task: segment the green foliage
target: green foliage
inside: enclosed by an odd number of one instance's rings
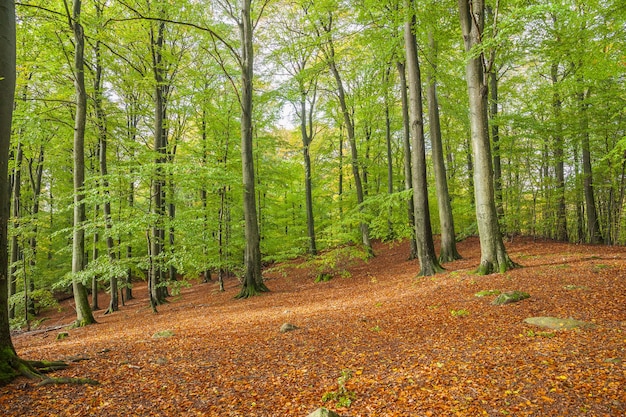
[[[321,400],[325,402],[330,401],[336,401],[337,406],[346,408],[351,406],[352,402],[356,397],[356,394],[352,391],[348,390],[346,386],[347,382],[352,378],[352,371],[349,369],[345,369],[341,371],[341,374],[337,381],[338,387],[337,391],[331,391],[324,393]]]
[[[44,310],[50,308],[56,308],[60,306],[51,291],[44,289],[35,289],[37,290],[28,293],[29,302],[33,302],[34,313],[37,315]],[[14,308],[16,317],[24,316],[24,292],[20,291],[9,298],[9,308]]]
[[[349,268],[363,261],[366,261],[369,257],[365,249],[359,246],[353,245],[347,245],[326,251],[318,256],[298,266],[301,268],[308,269],[312,272],[315,282],[326,282],[335,277],[340,276],[346,278],[351,276]]]

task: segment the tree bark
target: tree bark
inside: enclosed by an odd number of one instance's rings
[[[405,65],[401,60],[396,63],[399,76],[401,100],[402,104],[403,136],[404,175],[405,183],[405,190],[413,189],[412,180],[411,154],[410,133],[410,128],[409,109]],[[411,232],[409,260],[417,259],[417,243],[414,231],[415,229],[414,204],[412,197],[407,201],[408,215],[408,221]]]
[[[237,298],[247,298],[268,290],[263,281],[261,270],[260,236],[256,203],[255,178],[253,148],[253,123],[252,119],[253,101],[253,70],[254,66],[253,33],[251,18],[251,0],[243,0],[239,25],[241,44],[241,90],[240,94],[241,106],[242,167],[244,192],[243,199],[243,205],[245,228],[244,280],[241,290]]]
[[[300,89],[301,98],[300,99],[300,112],[301,132],[303,147],[304,170],[305,176],[305,194],[307,222],[307,229],[309,240],[309,254],[314,256],[317,255],[317,250],[315,230],[315,223],[313,211],[312,184],[311,164],[310,151],[310,147],[313,137],[313,128],[312,124],[313,114],[313,103],[307,111],[307,93],[301,84]]]
[[[359,168],[359,163],[354,124],[346,102],[346,95],[345,90],[341,76],[335,62],[335,52],[332,40],[328,40],[328,48],[325,52],[330,70],[335,80],[337,89],[337,94],[350,147],[351,153],[351,163],[357,197],[357,202],[359,206],[359,210],[363,211],[364,193],[362,180]],[[365,222],[361,220],[360,226],[362,242],[369,256],[374,256],[373,250],[369,235],[369,225]],[[332,18],[330,16],[328,26],[323,27],[325,31],[329,36],[332,29]]]
[[[489,274],[493,272],[503,272],[515,266],[509,257],[504,246],[499,226],[495,201],[492,160],[488,128],[487,102],[488,90],[485,80],[483,68],[483,55],[468,57],[466,67],[466,80],[468,88],[472,151],[474,170],[474,189],[476,212],[481,248],[481,261],[478,270],[478,274]],[[484,0],[459,0],[460,21],[466,52],[468,53],[481,44],[484,25]]]
[[[16,293],[17,287],[17,271],[18,273],[17,263],[23,254],[19,242],[17,230],[19,229],[20,223],[21,212],[20,208],[21,204],[21,177],[23,156],[23,152],[21,142],[18,142],[17,149],[15,153],[15,165],[13,179],[13,189],[12,208],[13,226],[14,232],[11,238],[11,246],[10,267],[8,295],[10,297]],[[9,318],[14,318],[15,312],[15,306],[11,306],[9,313]]]
[[[0,0],[0,140],[0,196],[9,196],[8,169],[12,119],[15,92],[16,72],[15,6],[13,0]],[[8,240],[8,224],[10,213],[9,200],[3,197],[0,201],[0,385],[10,381],[19,374],[16,369],[17,356],[11,340],[8,310],[8,281],[9,277]]]
[[[590,243],[595,244],[602,243],[603,239],[599,224],[595,200],[595,195],[593,183],[593,178],[591,162],[591,156],[589,134],[589,123],[587,111],[588,106],[585,101],[588,94],[581,92],[578,96],[580,115],[581,146],[582,150],[583,178],[583,185],[588,236]]]
[[[154,81],[154,132],[155,170],[152,185],[151,196],[153,200],[153,212],[155,219],[152,228],[152,235],[150,241],[151,270],[150,289],[151,304],[155,306],[165,302],[164,290],[165,280],[161,257],[164,246],[164,218],[165,214],[164,201],[165,174],[163,166],[166,162],[164,137],[165,109],[165,100],[163,88],[164,79],[163,74],[162,53],[164,38],[165,22],[159,22],[156,37],[151,26],[151,41]]]
[[[85,269],[85,237],[84,224],[86,219],[84,198],[85,194],[84,185],[85,168],[84,155],[84,142],[86,121],[87,101],[84,74],[84,33],[80,18],[81,8],[81,0],[74,0],[71,23],[74,34],[75,52],[74,64],[76,99],[76,105],[74,135],[74,210],[73,233],[72,273],[77,274]],[[89,303],[86,288],[76,275],[73,279],[73,288],[77,317],[75,326],[85,326],[95,322]]]
[[[423,126],[423,116],[421,78],[416,39],[413,30],[415,23],[415,17],[412,0],[405,0],[404,3],[406,16],[404,26],[404,37],[407,65],[409,96],[410,126],[412,150],[412,172],[415,225],[415,232],[417,244],[417,251],[420,268],[419,275],[428,276],[433,275],[444,270],[439,263],[435,252],[431,226],[427,184],[426,165],[425,140]]]
[[[431,140],[431,148],[436,187],[441,233],[441,237],[439,261],[443,263],[461,259],[456,247],[456,240],[453,215],[448,187],[447,177],[443,151],[442,138],[436,87],[437,87],[436,75],[437,65],[437,46],[432,32],[429,32],[429,39],[430,45],[433,52],[431,60],[433,67],[428,77],[428,90],[427,94],[430,136]]]
[[[562,111],[562,102],[560,94],[558,90],[558,63],[553,63],[551,67],[551,77],[553,90],[552,106],[554,121],[554,130],[553,137],[555,172],[556,182],[557,204],[556,217],[555,238],[560,241],[568,241],[568,236],[566,210],[565,187],[564,160],[564,146],[563,129],[561,117]]]

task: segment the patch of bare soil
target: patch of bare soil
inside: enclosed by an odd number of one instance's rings
[[[237,279],[228,280],[225,293],[218,292],[216,284],[194,283],[152,315],[143,284],[134,289],[137,296],[113,315],[96,314],[99,324],[69,331],[69,338],[56,341],[57,330],[16,335],[13,344],[24,359],[82,359],[54,376],[87,377],[101,381],[99,386],[62,385],[38,387],[30,380],[20,379],[0,389],[0,416],[304,416],[323,405],[345,416],[617,416],[626,414],[626,295],[625,248],[565,244],[521,238],[506,243],[510,256],[524,267],[501,274],[478,276],[473,273],[480,259],[478,240],[472,237],[458,244],[464,259],[446,265],[447,272],[433,277],[417,277],[418,263],[407,260],[408,244],[376,244],[376,257],[350,269],[351,276],[316,284],[304,270],[287,265],[265,275],[271,292],[249,300],[234,300],[238,287]],[[529,316],[569,317],[593,323],[594,327],[572,330],[547,331],[522,322]],[[492,297],[475,297],[476,292],[490,289],[504,291],[520,290],[531,294],[529,299],[503,306],[491,306]],[[74,310],[66,303],[62,312],[49,312],[48,327],[73,322]],[[299,327],[285,334],[278,331],[286,321]],[[343,373],[343,391],[337,382]]]

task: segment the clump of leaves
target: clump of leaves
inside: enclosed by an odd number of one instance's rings
[[[367,260],[369,256],[363,248],[356,246],[343,246],[328,251],[311,260],[300,265],[300,267],[310,269],[316,283],[328,281],[335,277],[340,276],[345,278],[351,276],[349,268],[355,265],[361,261]]]
[[[322,397],[322,401],[326,402],[329,401],[336,401],[337,406],[342,407],[350,407],[353,401],[356,397],[355,393],[347,389],[346,386],[347,382],[352,378],[352,371],[349,369],[345,369],[341,371],[341,374],[337,381],[338,383],[338,389],[335,391],[330,391],[325,393]]]
[[[451,310],[450,312],[453,317],[462,317],[469,316],[470,312],[468,310],[464,309],[460,309],[458,310]]]

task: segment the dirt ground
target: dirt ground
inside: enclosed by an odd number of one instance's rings
[[[464,259],[445,265],[447,272],[431,277],[415,277],[420,269],[416,261],[408,261],[407,243],[376,243],[374,258],[350,268],[350,276],[315,284],[308,271],[287,264],[265,273],[269,293],[246,300],[236,300],[238,280],[228,279],[225,292],[219,292],[216,284],[195,282],[153,314],[148,306],[145,283],[136,283],[134,298],[113,315],[95,314],[99,324],[72,330],[52,328],[74,321],[71,299],[63,303],[61,311],[49,311],[43,326],[50,329],[15,335],[13,341],[22,359],[63,359],[75,362],[53,376],[86,377],[100,381],[100,385],[38,385],[22,377],[0,389],[0,416],[305,416],[322,405],[344,416],[626,416],[626,248],[564,244],[519,237],[505,243],[511,258],[524,267],[501,274],[479,276],[473,273],[481,258],[477,238],[469,238],[457,245]],[[584,320],[594,326],[572,330],[546,330],[523,323],[530,316],[551,316]],[[530,299],[503,306],[491,305],[492,297],[475,297],[477,291],[490,290],[529,292]],[[299,328],[282,334],[281,325],[288,322]],[[61,330],[70,333],[66,339],[55,340]],[[108,301],[103,294],[99,304],[106,306]],[[167,330],[166,337],[153,337]]]

